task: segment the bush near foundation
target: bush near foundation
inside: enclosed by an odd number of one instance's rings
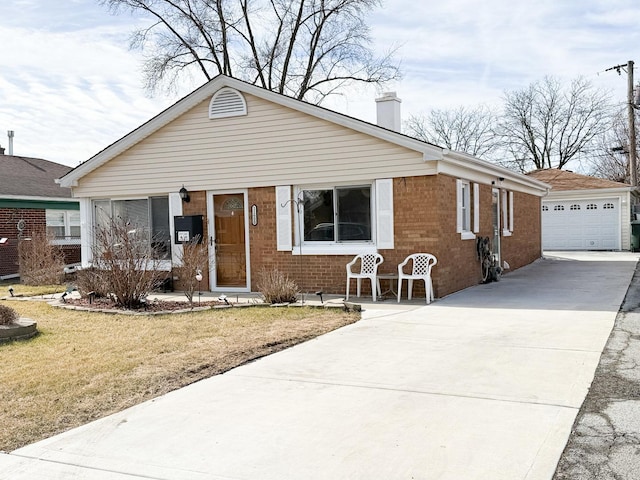
[[[299,289],[295,282],[276,269],[269,270],[264,269],[260,271],[257,286],[259,291],[262,295],[265,302],[270,304],[283,303],[296,303]]]
[[[32,233],[29,238],[20,240],[19,247],[19,274],[22,283],[28,285],[56,285],[62,283],[64,274],[64,256],[62,251],[59,246],[52,244],[53,236],[47,234],[43,231],[37,231]]]

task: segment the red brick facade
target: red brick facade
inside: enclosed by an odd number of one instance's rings
[[[380,250],[385,260],[378,270],[385,273],[397,272],[397,265],[412,253],[425,252],[434,254],[438,260],[433,272],[434,291],[437,298],[479,283],[481,275],[475,240],[462,240],[460,233],[456,233],[456,179],[445,175],[429,176],[396,178],[393,183],[395,244],[394,250]],[[250,257],[253,291],[257,290],[256,283],[260,269],[278,269],[296,281],[303,292],[345,293],[346,284],[346,265],[354,255],[294,255],[290,252],[277,251],[275,187],[250,188],[247,202],[258,207],[258,225],[249,227]],[[507,261],[513,270],[529,263],[541,256],[540,212],[540,197],[514,192],[514,230],[511,236],[501,238],[502,259]],[[480,185],[480,236],[492,236],[492,189],[490,185]],[[192,192],[190,203],[184,205],[184,214],[201,214],[207,217],[205,192]],[[419,281],[414,287],[414,295],[424,296],[423,286]],[[368,282],[363,282],[364,291],[369,292]]]
[[[11,208],[0,208],[0,238],[8,238],[6,242],[0,245],[0,277],[17,274],[19,269],[18,260],[18,245],[21,232],[18,229],[18,221],[24,220],[24,227],[22,231],[22,237],[30,237],[34,232],[43,231],[46,227],[46,218],[44,209],[35,209],[23,208],[19,209]],[[73,263],[80,262],[80,245],[71,245],[62,247],[65,258],[65,263]]]

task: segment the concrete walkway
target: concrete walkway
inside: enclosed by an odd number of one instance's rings
[[[471,288],[414,310],[396,310],[368,305],[361,322],[95,422],[0,456],[0,478],[15,479],[234,479],[277,480],[298,479],[550,480],[588,388],[635,268],[639,254],[623,253],[557,254],[505,276],[501,282]]]

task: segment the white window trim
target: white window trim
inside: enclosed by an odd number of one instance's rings
[[[361,253],[377,253],[378,249],[393,249],[393,243],[389,246],[378,238],[378,226],[381,219],[381,207],[378,202],[376,185],[384,183],[384,188],[390,188],[391,199],[393,196],[392,179],[381,179],[376,181],[354,182],[343,182],[331,184],[319,184],[294,186],[294,197],[296,201],[294,206],[294,242],[292,250],[292,255],[353,255]],[[304,221],[304,210],[300,204],[300,208],[295,208],[302,200],[303,190],[332,189],[342,187],[357,186],[369,185],[371,189],[371,241],[361,242],[301,242],[301,226]],[[390,230],[393,236],[393,208],[391,203],[391,216],[385,220],[391,221]],[[387,209],[382,213],[389,217]]]
[[[479,230],[479,186],[466,180],[456,179],[456,200],[457,222],[456,230],[460,235],[462,240],[471,240],[476,238],[476,234]],[[472,187],[474,192],[473,211],[471,204],[471,195]],[[468,227],[467,229],[464,228],[465,222]],[[466,211],[464,207],[465,202],[467,206]]]
[[[513,191],[501,190],[502,216],[502,235],[505,237],[511,236],[513,233],[514,213],[513,212]]]
[[[75,237],[71,235],[71,226],[78,226],[81,230],[81,219],[79,219],[77,225],[71,225],[71,214],[75,213],[80,216],[80,210],[68,210],[49,208],[45,210],[45,218],[48,211],[62,212],[63,216],[64,238],[56,238],[52,239],[51,244],[60,246],[69,245],[79,245],[81,242],[81,234]],[[49,224],[46,224],[46,228],[48,228]]]

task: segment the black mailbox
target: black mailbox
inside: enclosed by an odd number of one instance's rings
[[[177,244],[185,243],[191,241],[195,238],[199,238],[197,243],[203,243],[203,215],[192,215],[190,216],[174,216],[175,242]]]

